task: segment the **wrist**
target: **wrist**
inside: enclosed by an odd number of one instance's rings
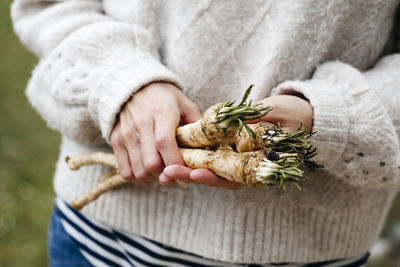
[[[181,91],[180,87],[179,87],[173,83],[166,81],[156,81],[145,85],[146,86],[141,87],[138,91],[132,94],[133,95],[145,90],[152,90],[163,89],[177,91]]]

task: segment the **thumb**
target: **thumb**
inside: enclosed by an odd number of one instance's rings
[[[200,111],[198,107],[195,103],[188,99],[181,101],[180,110],[181,108],[181,123],[184,124],[192,123],[197,121],[202,118]]]

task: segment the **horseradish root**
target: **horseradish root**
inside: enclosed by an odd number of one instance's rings
[[[77,170],[82,166],[97,164],[105,165],[113,168],[117,169],[118,167],[116,159],[112,154],[101,152],[97,152],[90,154],[90,157],[89,157],[85,155],[72,157],[67,156],[66,159],[65,159],[68,165],[71,170]]]
[[[195,169],[202,168],[211,170],[218,175],[228,180],[241,183],[251,188],[259,188],[265,185],[278,185],[279,191],[282,192],[286,189],[286,183],[291,182],[301,191],[301,185],[306,179],[302,170],[295,166],[288,166],[284,167],[279,165],[268,159],[265,152],[261,150],[239,153],[228,150],[214,150],[190,149],[180,148],[181,156],[187,166]]]
[[[98,183],[100,183],[114,176],[120,172],[116,169],[111,169],[113,170],[107,173],[102,174],[98,179]]]
[[[242,183],[251,188],[259,188],[265,185],[277,185],[280,193],[285,191],[287,182],[293,183],[300,191],[302,183],[307,180],[303,175],[303,171],[296,166],[282,166],[268,159],[268,151],[259,150],[255,151],[239,153],[233,151],[229,149],[212,150],[194,149],[180,148],[181,157],[187,166],[193,168],[202,168],[211,170],[220,176],[231,181]],[[102,194],[112,189],[120,186],[129,182],[120,175],[118,169],[114,170],[115,175],[109,177],[110,173],[101,176],[102,181],[98,183],[94,189],[73,201],[69,204],[75,209],[79,209],[98,198]],[[68,158],[68,163],[74,162],[75,165],[68,164],[76,170],[83,165],[96,164],[109,163],[116,160],[114,154],[98,153],[91,153],[93,154],[82,155],[75,157]],[[286,155],[282,155],[282,159],[286,157]]]
[[[255,151],[260,149],[264,149],[268,146],[269,142],[265,137],[271,129],[274,131],[278,129],[275,125],[267,122],[259,122],[261,123],[251,124],[248,125],[252,130],[254,134],[254,138],[246,129],[243,129],[240,134],[235,135],[234,140],[233,146],[235,147],[237,152],[244,152]]]
[[[101,182],[96,185],[96,187],[82,196],[77,198],[70,203],[70,206],[75,209],[79,210],[80,209],[91,202],[95,200],[102,194],[112,189],[120,186],[129,182],[129,181],[123,178],[120,174],[115,174],[117,175],[112,176]]]
[[[250,86],[246,91],[241,101],[238,105],[234,105],[235,102],[219,103],[212,106],[205,111],[201,120],[177,128],[176,135],[177,142],[180,147],[202,148],[207,147],[216,147],[221,144],[232,144],[237,133],[241,133],[244,127],[251,137],[255,138],[255,134],[249,126],[244,122],[258,119],[264,116],[270,111],[269,107],[264,107],[260,104],[246,103],[248,97],[253,86]]]
[[[302,190],[302,183],[307,180],[301,167],[305,166],[311,169],[323,167],[310,160],[316,153],[316,149],[312,145],[309,138],[312,134],[306,135],[306,128],[301,123],[295,133],[285,133],[275,125],[265,122],[247,125],[245,121],[253,121],[266,115],[270,109],[259,104],[252,105],[250,101],[246,102],[252,88],[251,85],[246,91],[240,103],[236,105],[232,102],[215,104],[207,110],[199,121],[179,127],[176,131],[176,137],[182,159],[188,167],[195,169],[203,168],[211,170],[218,175],[231,181],[242,183],[251,188],[259,188],[266,185],[271,186],[276,185],[281,193],[285,191],[288,183],[292,183],[297,189]],[[71,169],[76,170],[85,165],[101,164],[114,168],[111,172],[100,176],[97,186],[91,191],[73,201],[70,206],[78,209],[95,200],[102,194],[114,188],[129,182],[120,175],[116,159],[113,154],[99,152],[65,159]]]
[[[264,185],[256,179],[256,172],[254,171],[254,167],[258,167],[259,163],[266,157],[262,151],[257,151],[241,153],[237,153],[229,150],[215,150],[191,149],[181,148],[180,153],[183,160],[188,167],[195,169],[201,168],[211,170],[218,175],[228,180],[241,183],[253,188],[258,188]]]

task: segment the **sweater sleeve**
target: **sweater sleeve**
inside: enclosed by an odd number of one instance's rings
[[[314,159],[325,166],[325,170],[355,186],[379,187],[398,185],[400,176],[400,149],[399,145],[400,127],[400,53],[384,57],[373,69],[363,73],[348,64],[337,61],[328,62],[318,66],[311,80],[303,81],[286,81],[274,89],[272,94],[289,94],[296,92],[303,94],[310,102],[314,110],[314,116],[313,131],[318,132],[312,137],[319,154]]]
[[[55,0],[51,1],[27,0],[15,0],[12,6],[12,18],[15,31],[23,43],[41,59],[34,70],[28,85],[26,93],[32,105],[46,121],[48,126],[75,140],[91,144],[109,142],[111,131],[121,107],[130,97],[132,93],[149,83],[157,81],[169,82],[181,87],[179,79],[160,62],[159,57],[152,33],[136,25],[116,21],[103,13],[101,1],[95,0]]]

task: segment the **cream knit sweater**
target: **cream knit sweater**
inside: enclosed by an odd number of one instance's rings
[[[240,1],[82,0],[16,0],[11,9],[15,30],[23,43],[41,59],[28,85],[27,97],[51,128],[61,131],[63,138],[54,184],[57,195],[68,201],[94,187],[98,176],[107,169],[99,166],[87,167],[75,172],[68,170],[63,157],[97,151],[112,151],[107,143],[121,105],[138,89],[151,82],[166,81],[176,84],[203,110],[216,102],[238,99],[249,84],[257,85],[250,98],[258,100],[273,94],[301,92],[314,107],[314,140],[319,152],[317,159],[326,168],[310,174],[303,193],[291,187],[281,196],[272,188],[256,190],[244,188],[236,192],[192,184],[186,188],[161,186],[157,183],[146,186],[126,186],[108,193],[83,210],[85,214],[119,228],[183,250],[221,261],[255,263],[282,262],[309,262],[356,256],[368,250],[377,238],[399,184],[400,160],[399,142],[400,126],[400,54],[394,54],[396,30],[394,26],[397,0],[351,1],[325,0]]]

